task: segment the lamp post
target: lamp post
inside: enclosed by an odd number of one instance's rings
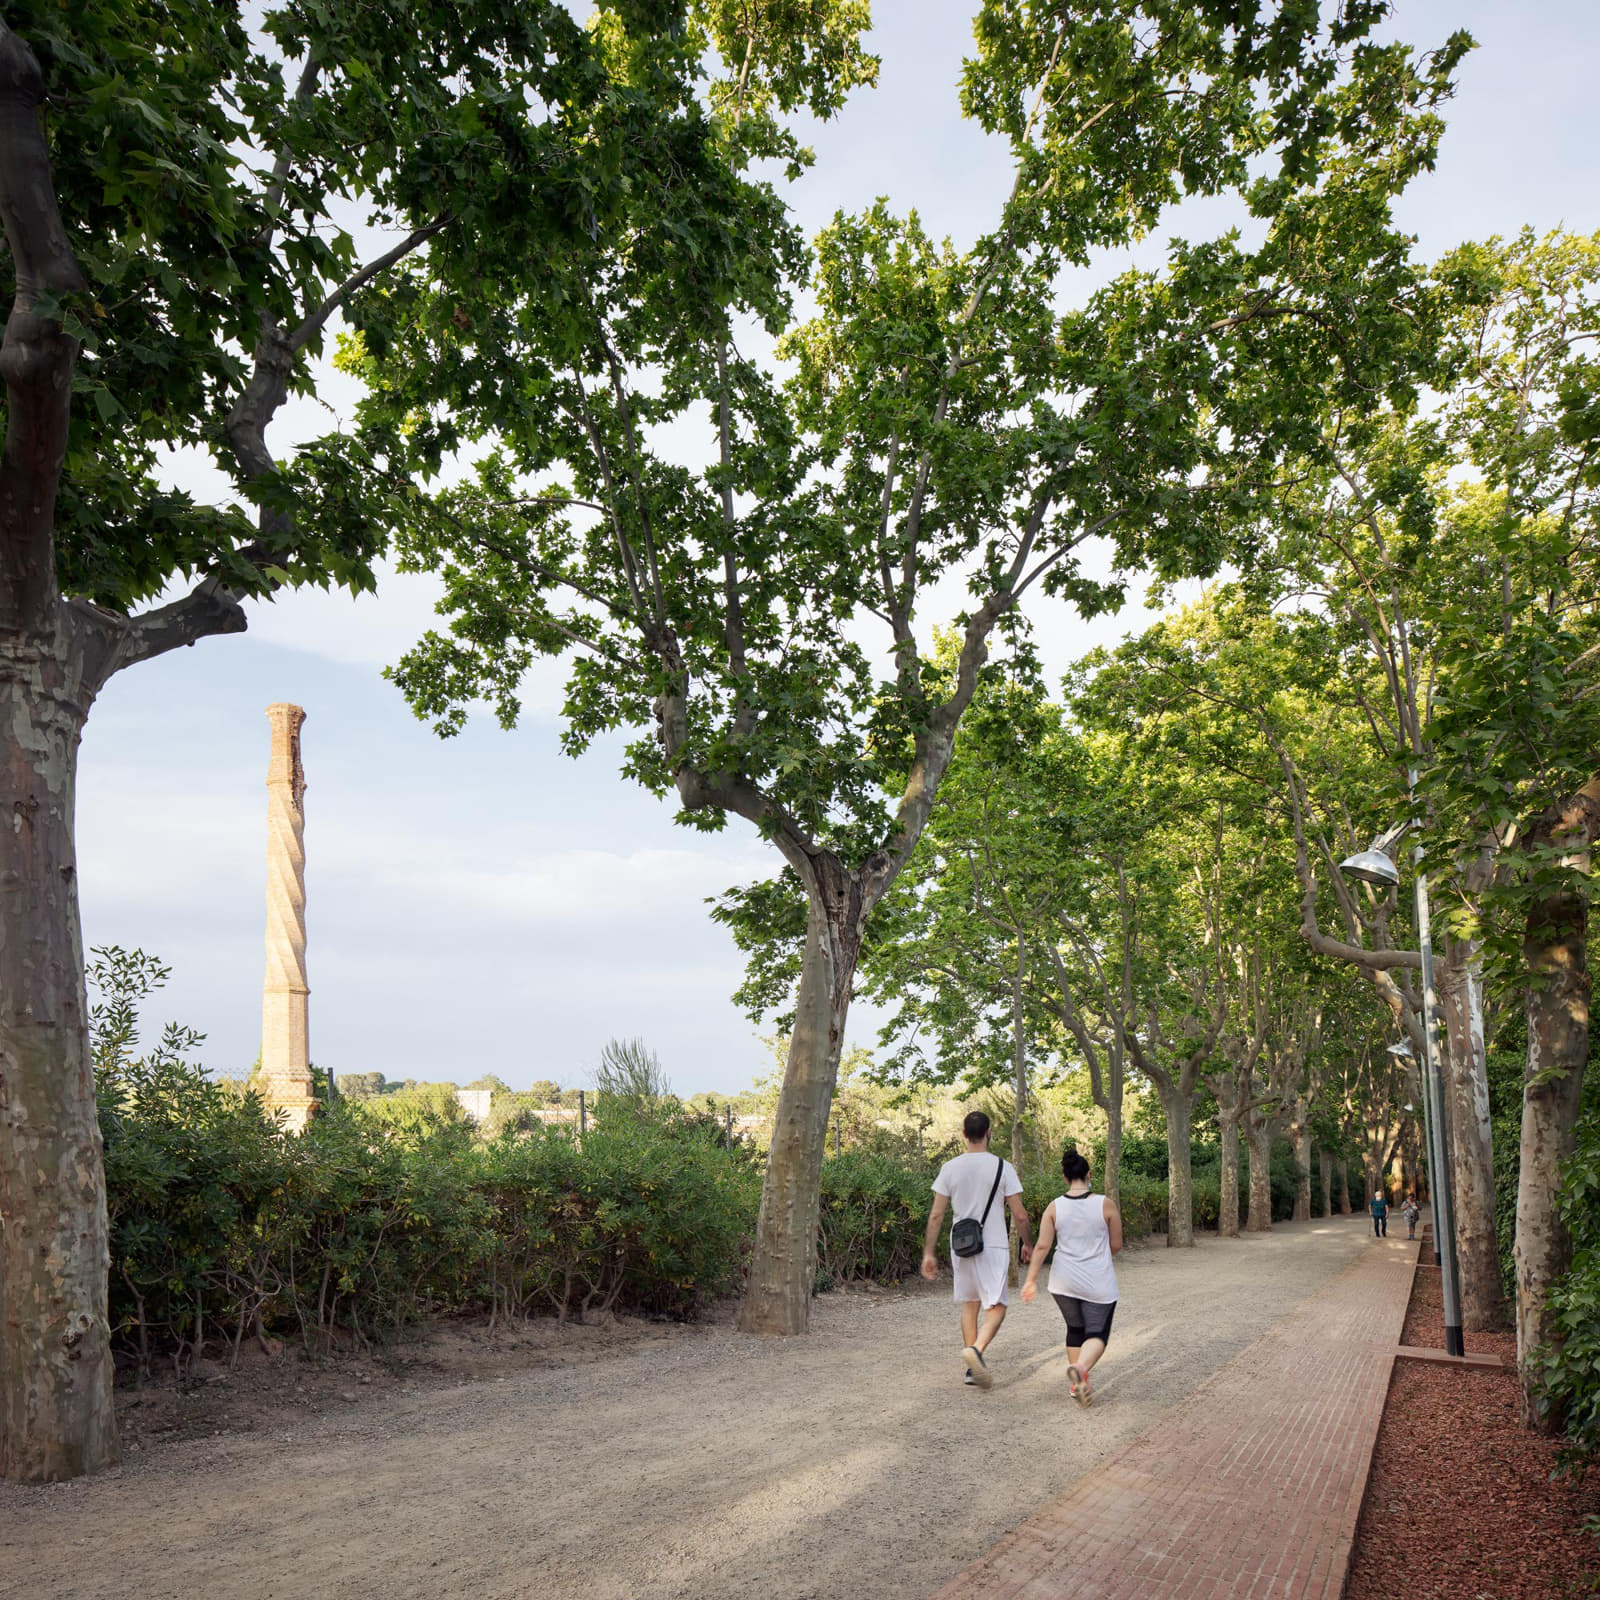
[[[1435,1222],[1435,1248],[1441,1269],[1446,1353],[1458,1357],[1465,1355],[1458,1279],[1452,1181],[1447,1157],[1446,1110],[1439,1065],[1439,1045],[1427,881],[1423,868],[1421,846],[1414,849],[1416,922],[1421,962],[1424,1109]],[[1402,824],[1374,840],[1372,846],[1340,863],[1341,870],[1351,877],[1382,888],[1398,888],[1399,870],[1391,853],[1410,824]],[[1389,1051],[1398,1056],[1412,1053],[1393,1045]]]

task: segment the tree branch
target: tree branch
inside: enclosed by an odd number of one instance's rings
[[[209,576],[176,601],[132,617],[121,617],[78,597],[66,603],[84,647],[85,680],[96,692],[115,672],[207,637],[247,631],[247,618],[237,598],[217,576]]]
[[[446,212],[427,224],[414,230],[392,249],[352,274],[330,294],[318,309],[310,314],[287,336],[286,345],[290,355],[296,354],[319,333],[336,309],[379,276],[457,219],[454,213]]]

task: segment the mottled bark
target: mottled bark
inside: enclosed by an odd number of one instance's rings
[[[1250,1232],[1270,1231],[1272,1224],[1270,1157],[1274,1131],[1269,1127],[1250,1126],[1245,1129],[1249,1160],[1248,1205],[1245,1229]]]
[[[796,1334],[807,1331],[815,1277],[821,1167],[861,936],[862,916],[859,897],[846,882],[830,907],[817,894],[811,896],[805,949],[787,1065],[779,1097],[760,1205],[750,1275],[738,1325],[747,1333]]]
[[[1168,1247],[1190,1247],[1194,1244],[1193,1225],[1191,1145],[1192,1095],[1179,1089],[1163,1090],[1161,1097],[1166,1118],[1169,1166],[1168,1232],[1166,1242]]]
[[[1333,1163],[1328,1150],[1318,1150],[1318,1160],[1322,1214],[1324,1218],[1333,1216],[1332,1186]]]
[[[1310,1221],[1312,1184],[1312,1144],[1309,1132],[1303,1128],[1296,1128],[1291,1135],[1294,1149],[1297,1169],[1297,1178],[1292,1220],[1299,1222]]]
[[[30,50],[0,22],[0,205],[16,288],[0,354],[7,404],[0,486],[0,819],[0,1476],[27,1481],[58,1480],[112,1465],[118,1458],[107,1313],[108,1230],[99,1134],[88,1045],[74,840],[76,762],[83,723],[97,689],[106,636],[60,602],[54,559],[54,508],[66,444],[77,347],[59,316],[84,287],[59,215],[41,122],[42,79]]]
[[[1240,1227],[1240,1212],[1238,1183],[1239,1145],[1238,1123],[1234,1117],[1223,1118],[1220,1127],[1220,1198],[1218,1230],[1221,1237],[1237,1237]]]
[[[6,800],[5,826],[0,826],[0,1476],[34,1482],[68,1478],[114,1465],[118,1458],[107,1313],[108,1224],[87,1028],[73,833],[78,745],[92,690],[82,680],[78,656],[61,628],[52,638],[7,639],[0,648],[0,790]]]
[[[1575,1149],[1575,1132],[1588,1049],[1590,979],[1586,958],[1587,906],[1579,893],[1559,892],[1538,900],[1528,913],[1524,947],[1529,980],[1526,1004],[1528,1047],[1525,1070],[1515,1248],[1518,1359],[1522,1377],[1523,1417],[1532,1426],[1539,1418],[1531,1355],[1551,1342],[1555,1326],[1548,1305],[1549,1290],[1570,1263],[1570,1239],[1556,1212],[1561,1167]]]
[[[1494,1156],[1482,1008],[1481,954],[1477,945],[1448,939],[1443,957],[1435,968],[1445,1040],[1441,1070],[1449,1102],[1447,1118],[1463,1328],[1478,1331],[1503,1325],[1506,1309],[1495,1224]]]
[[[1119,1066],[1115,1074],[1115,1092],[1108,1096],[1104,1108],[1107,1118],[1107,1130],[1105,1166],[1102,1182],[1105,1195],[1120,1209],[1120,1167],[1123,1138],[1123,1116],[1121,1073]]]
[[[1011,1137],[1013,1167],[1020,1172],[1023,1166],[1022,1141],[1024,1120],[1028,1112],[1028,1090],[1025,1012],[1026,945],[1019,932],[1013,973],[1012,1014],[1014,1089],[1015,1110]],[[1013,1251],[1017,1248],[1014,1240]]]
[[[1339,1208],[1341,1214],[1350,1214],[1352,1209],[1348,1181],[1348,1161],[1341,1159],[1336,1162],[1336,1175],[1338,1180]]]

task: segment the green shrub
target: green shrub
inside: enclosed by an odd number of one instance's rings
[[[239,1096],[210,1080],[180,1052],[162,1048],[146,1059],[103,1062],[97,1083],[108,1198],[112,1334],[136,1347],[147,1369],[154,1341],[182,1352],[203,1342],[208,1324],[233,1329],[241,1312],[254,1321],[263,1297],[250,1289],[260,1279],[254,1240],[287,1181],[291,1164],[285,1140],[254,1095]]]
[[[1191,1176],[1193,1224],[1196,1228],[1215,1231],[1218,1227],[1221,1208],[1220,1164],[1207,1163],[1193,1167]]]
[[[1577,1149],[1564,1169],[1558,1210],[1572,1237],[1572,1266],[1551,1290],[1550,1304],[1555,1320],[1554,1346],[1535,1353],[1541,1407],[1565,1433],[1562,1466],[1577,1474],[1600,1453],[1600,1109],[1591,1105],[1579,1124]]]
[[[885,1156],[867,1152],[848,1151],[823,1161],[817,1275],[821,1287],[857,1280],[891,1282],[912,1274],[920,1263],[926,1223],[932,1201],[929,1175],[911,1171]]]
[[[1295,1197],[1299,1179],[1299,1171],[1292,1142],[1284,1138],[1274,1139],[1271,1149],[1270,1166],[1272,1197],[1272,1221],[1290,1220],[1293,1215]]]
[[[1169,1198],[1169,1188],[1166,1179],[1157,1180],[1135,1173],[1124,1172],[1118,1194],[1125,1238],[1135,1239],[1166,1233]]]
[[[407,1116],[388,1128],[357,1105],[337,1104],[292,1138],[267,1117],[257,1096],[232,1094],[191,1065],[159,1054],[148,1062],[120,1062],[100,1079],[111,1228],[113,1324],[119,1343],[147,1368],[156,1347],[171,1349],[180,1363],[220,1332],[236,1344],[248,1334],[297,1336],[310,1348],[326,1347],[340,1329],[366,1339],[438,1312],[489,1310],[494,1315],[549,1310],[562,1317],[615,1307],[683,1318],[738,1286],[760,1184],[748,1152],[728,1154],[696,1127],[628,1121],[591,1133],[581,1146],[557,1128],[483,1143],[449,1119]]]
[[[1165,1184],[1170,1174],[1166,1137],[1141,1134],[1124,1130],[1120,1167],[1123,1183],[1131,1176]],[[1096,1141],[1094,1172],[1097,1184],[1103,1183],[1105,1148],[1102,1139]]]

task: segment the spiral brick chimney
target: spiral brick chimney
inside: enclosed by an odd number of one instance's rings
[[[272,732],[268,777],[268,823],[265,962],[261,1059],[261,1087],[268,1109],[286,1112],[290,1130],[303,1130],[318,1104],[309,1063],[304,864],[304,775],[300,757],[300,729],[306,714],[300,706],[279,702],[266,708]]]

